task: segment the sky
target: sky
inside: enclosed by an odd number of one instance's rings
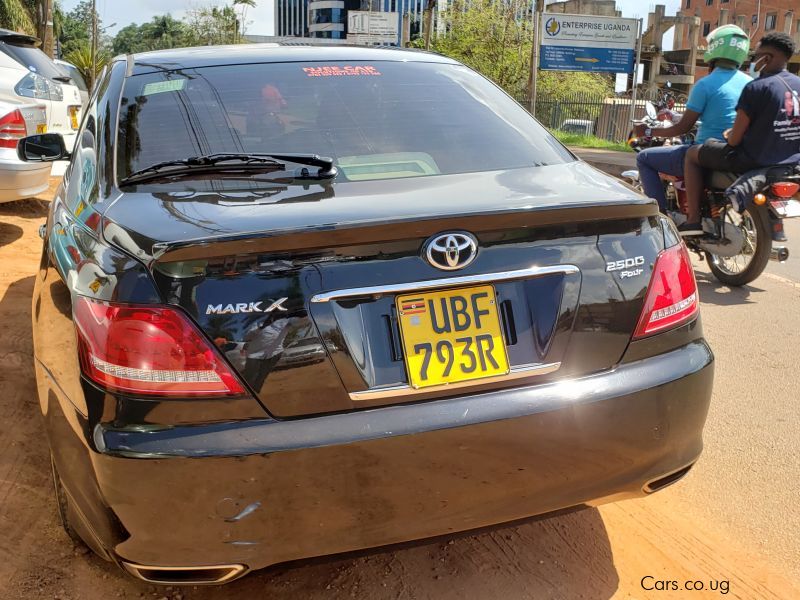
[[[101,21],[105,27],[116,22],[116,26],[108,28],[107,33],[113,34],[120,28],[132,23],[141,23],[149,21],[152,17],[161,14],[168,13],[179,19],[188,8],[224,3],[213,0],[97,0],[97,6]],[[247,30],[249,34],[270,35],[274,33],[274,0],[257,0],[257,7],[247,9]],[[647,15],[657,3],[644,0],[617,0],[617,6],[622,12],[624,17],[642,17],[646,23]],[[680,0],[662,0],[658,2],[666,5],[668,15],[675,14],[680,4]],[[61,0],[65,11],[73,9],[80,0]],[[671,48],[671,36],[665,38],[665,48]]]
[[[154,16],[168,13],[177,18],[182,17],[186,10],[205,6],[227,4],[219,0],[95,0],[100,19],[103,27],[116,23],[115,27],[108,27],[107,33],[112,35],[121,28],[132,23],[140,24],[151,20]],[[247,32],[252,34],[269,35],[273,34],[274,8],[273,0],[256,0],[258,5],[254,8],[248,8],[246,19],[248,23]],[[65,11],[69,12],[78,4],[80,0],[62,0],[62,5]]]

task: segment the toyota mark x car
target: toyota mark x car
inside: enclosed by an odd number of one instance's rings
[[[25,138],[18,151],[27,161],[71,160],[51,207],[33,299],[33,326],[38,392],[52,454],[57,503],[67,532],[139,578],[156,583],[221,583],[274,563],[423,539],[654,492],[684,476],[698,458],[712,384],[713,357],[700,328],[696,283],[685,247],[653,202],[575,158],[503,91],[467,67],[436,54],[388,49],[253,46],[162,51],[117,58],[102,75],[71,150],[53,133]]]

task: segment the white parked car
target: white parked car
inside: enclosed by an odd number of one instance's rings
[[[0,94],[36,100],[45,105],[47,113],[47,132],[62,134],[68,149],[73,147],[80,121],[82,104],[79,90],[70,77],[39,49],[40,41],[34,37],[0,28]]]
[[[594,128],[595,124],[594,121],[585,119],[565,119],[560,127],[560,131],[567,133],[571,133],[590,136],[594,134]]]
[[[42,102],[32,99],[0,95],[0,203],[36,196],[49,188],[50,164],[26,162],[19,160],[17,156],[17,143],[20,138],[47,131],[46,107]]]

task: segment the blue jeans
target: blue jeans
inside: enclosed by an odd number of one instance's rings
[[[656,199],[662,212],[666,209],[666,200],[663,183],[659,177],[659,172],[674,176],[683,176],[684,170],[684,161],[689,145],[684,145],[655,147],[644,150],[637,155],[637,164],[642,185],[645,195],[651,198]]]

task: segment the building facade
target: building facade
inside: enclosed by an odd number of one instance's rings
[[[427,0],[275,0],[275,36],[284,37],[289,36],[336,40],[347,40],[347,12],[351,10],[394,12],[398,14],[398,30],[403,32],[403,16],[407,14],[406,34],[411,37],[415,36],[421,29],[423,13]],[[439,0],[439,9],[447,4],[447,0]]]
[[[274,0],[275,17],[274,18],[275,36],[284,37],[290,36],[295,37],[308,37],[309,27],[308,19],[309,11],[309,0]]]
[[[617,10],[616,4],[616,0],[557,0],[555,1],[546,2],[545,11],[550,13],[575,14],[614,17],[622,17],[621,11]]]
[[[748,33],[754,46],[764,34],[776,31],[787,33],[793,37],[796,44],[800,45],[800,0],[681,0],[680,14],[687,16],[696,16],[700,18],[701,24],[699,44],[705,46],[705,36],[716,27],[726,24],[736,24]],[[688,49],[690,45],[688,31],[681,31],[679,36],[676,32],[675,41],[675,49]],[[800,62],[800,57],[795,57],[795,62]]]
[[[708,33],[717,27],[726,24],[734,24],[742,28],[751,37],[751,48],[754,48],[763,35],[776,31],[790,34],[800,48],[800,0],[682,0],[679,15],[696,16],[700,22],[697,48],[699,61],[694,76],[699,78],[707,74],[708,70],[702,59]],[[689,40],[690,32],[683,28],[676,28],[674,43],[676,50],[694,50]],[[800,54],[795,54],[789,65],[789,70],[796,73],[800,70]]]

